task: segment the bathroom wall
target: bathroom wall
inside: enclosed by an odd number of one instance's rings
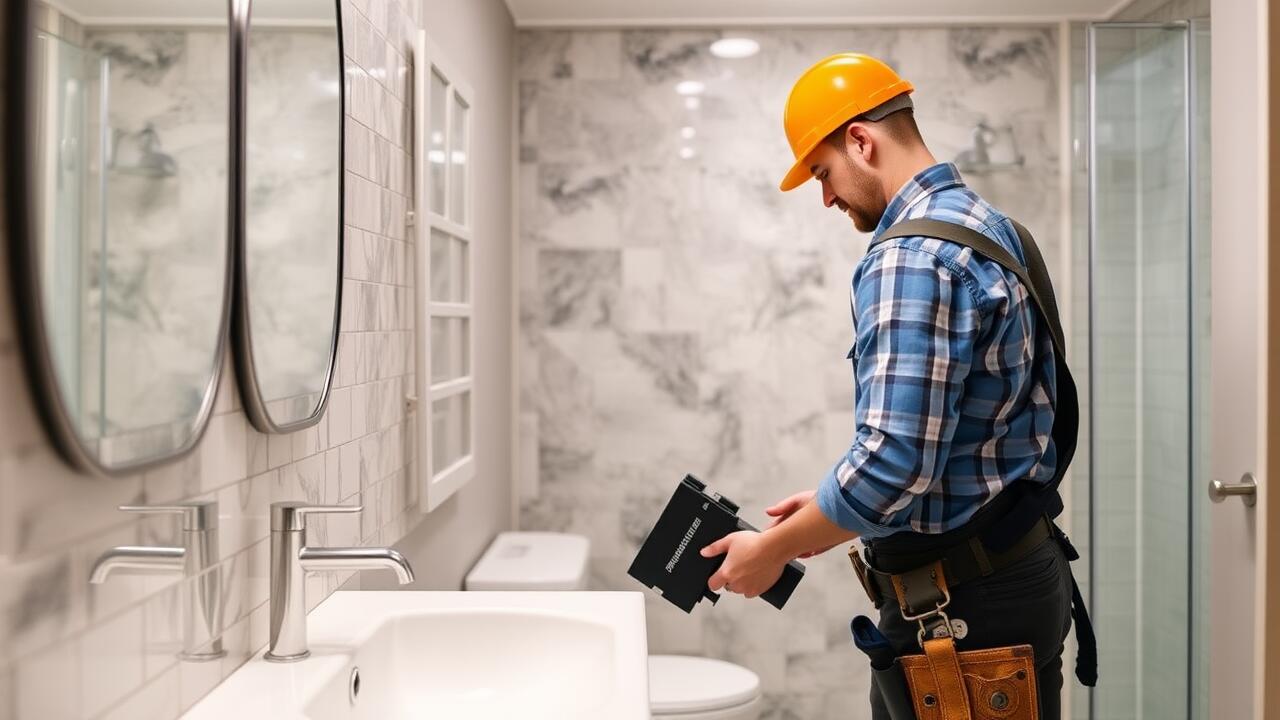
[[[832,52],[857,50],[883,57],[916,85],[916,115],[934,153],[951,160],[969,146],[978,121],[1011,129],[1024,165],[966,176],[973,187],[1034,231],[1054,274],[1061,258],[1058,39],[1056,27],[896,27],[837,30],[750,30],[762,51],[748,60],[716,60],[706,46],[724,33],[711,31],[523,31],[519,37],[519,211],[520,527],[582,533],[592,538],[592,584],[597,588],[638,589],[624,570],[681,475],[691,472],[742,505],[745,518],[760,525],[766,504],[815,486],[853,437],[848,286],[866,242],[843,215],[823,208],[815,185],[782,195],[776,185],[792,161],[779,121],[790,84],[811,63]],[[649,595],[650,651],[700,653],[745,664],[763,677],[767,719],[864,717],[868,680],[865,660],[851,646],[847,621],[870,610],[841,549],[807,562],[808,575],[784,611],[734,596],[686,615]],[[681,80],[700,80],[707,89],[693,104],[674,91]]]
[[[475,238],[472,246],[474,319],[474,392],[476,477],[442,505],[433,510],[413,532],[396,545],[413,559],[418,574],[412,589],[460,590],[464,576],[497,533],[512,527],[512,387],[514,372],[512,342],[514,281],[512,275],[512,147],[514,120],[513,83],[516,35],[513,20],[503,0],[426,0],[422,6],[422,24],[434,44],[473,90],[475,103],[471,113]],[[364,589],[393,588],[395,580],[383,574],[363,573],[359,581]]]
[[[108,481],[75,473],[59,460],[40,426],[20,357],[9,286],[0,291],[0,598],[0,718],[173,718],[215,686],[267,640],[267,507],[273,500],[364,503],[363,515],[322,518],[310,540],[328,544],[391,544],[417,523],[416,488],[409,475],[403,395],[411,388],[413,250],[402,220],[411,198],[410,57],[421,11],[413,0],[351,0],[342,3],[347,60],[346,257],[342,329],[334,390],[326,417],[319,425],[292,435],[264,436],[251,428],[241,410],[232,365],[227,359],[213,419],[194,455],[151,472]],[[219,565],[224,590],[226,659],[210,663],[179,663],[174,656],[182,636],[177,601],[180,586],[165,578],[114,578],[91,589],[86,580],[91,563],[104,549],[121,544],[175,543],[176,523],[163,518],[144,520],[115,511],[119,503],[152,504],[194,499],[217,499],[221,509]],[[506,511],[458,504],[448,522],[491,527]],[[308,602],[314,606],[346,578],[322,573],[308,580]],[[506,483],[506,475],[487,464],[476,488]],[[415,558],[420,575],[459,573]],[[504,456],[505,448],[482,448],[477,453]],[[0,277],[8,278],[7,258],[0,254]]]

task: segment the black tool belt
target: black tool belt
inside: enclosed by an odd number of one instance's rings
[[[972,536],[967,540],[930,557],[922,556],[915,562],[908,561],[909,566],[898,566],[889,571],[882,570],[873,552],[865,563],[855,547],[851,548],[849,555],[860,583],[878,610],[888,598],[895,597],[893,578],[895,574],[900,575],[935,562],[941,562],[948,585],[954,588],[972,580],[990,575],[1016,563],[1027,556],[1046,540],[1057,535],[1056,528],[1047,517],[1042,519],[1010,548],[998,554],[988,551],[978,536]]]

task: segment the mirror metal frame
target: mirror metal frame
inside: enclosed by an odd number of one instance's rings
[[[34,404],[53,445],[72,468],[98,476],[115,477],[130,475],[183,458],[196,450],[208,426],[218,394],[227,348],[233,296],[234,253],[232,244],[238,200],[235,194],[237,147],[241,146],[238,99],[235,90],[241,68],[234,52],[229,53],[227,140],[228,149],[227,186],[228,231],[223,277],[223,299],[212,371],[188,441],[170,453],[118,465],[105,465],[82,439],[66,410],[45,324],[38,255],[32,235],[35,225],[32,208],[35,197],[26,180],[34,176],[35,161],[29,140],[35,127],[30,99],[33,84],[28,74],[34,49],[32,34],[34,27],[33,0],[8,1],[0,19],[6,92],[0,102],[3,126],[0,164],[8,180],[3,187],[4,232],[8,235],[10,281],[23,363],[33,388]],[[229,41],[232,49],[238,44],[240,2],[226,0]]]
[[[237,184],[234,193],[237,199],[234,223],[234,253],[236,266],[232,331],[234,337],[236,370],[244,409],[252,425],[260,432],[280,434],[293,432],[317,424],[324,415],[331,392],[336,363],[341,325],[345,259],[345,181],[346,67],[341,0],[334,0],[336,45],[338,53],[339,100],[338,123],[338,203],[336,288],[329,361],[320,398],[313,413],[303,420],[280,424],[271,419],[256,375],[249,313],[248,260],[245,205],[247,185],[246,170],[248,83],[248,46],[253,0],[239,0],[242,12],[238,20],[238,41],[232,45],[241,73],[236,82],[238,121],[241,133],[234,165]]]

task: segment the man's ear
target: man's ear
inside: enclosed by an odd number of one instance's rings
[[[867,127],[863,123],[854,122],[849,124],[846,131],[845,144],[847,153],[851,156],[858,155],[865,164],[870,164],[875,147],[873,138]]]

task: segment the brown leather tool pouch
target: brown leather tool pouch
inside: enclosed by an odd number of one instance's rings
[[[912,697],[912,702],[918,720],[1039,720],[1039,710],[1033,651],[1029,645],[957,652],[951,637],[925,640],[924,654],[899,657]]]
[[[920,623],[919,638],[924,654],[899,657],[917,720],[1039,720],[1039,710],[1033,649],[1027,645],[957,652],[952,634],[952,624],[944,611],[951,599],[941,563],[937,562],[914,571],[893,576],[892,580],[904,619]]]

